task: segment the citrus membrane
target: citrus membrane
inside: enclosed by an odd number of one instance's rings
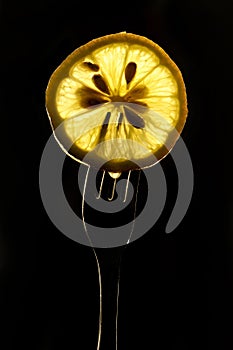
[[[138,169],[140,164],[140,168],[151,166],[168,154],[177,140],[184,126],[187,115],[187,103],[185,87],[181,73],[176,65],[160,46],[143,36],[123,32],[97,38],[80,47],[68,56],[55,71],[50,78],[46,92],[46,108],[55,137],[61,146],[71,157],[80,162],[90,153],[89,165],[98,166],[98,162],[103,164],[101,168],[111,173],[120,173],[124,171]]]

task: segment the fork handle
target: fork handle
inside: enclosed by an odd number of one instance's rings
[[[119,286],[121,261],[123,250],[125,246],[110,248],[96,248],[95,251],[98,262],[100,274],[100,313],[99,336],[99,340],[97,350],[117,350],[117,332],[118,310]]]

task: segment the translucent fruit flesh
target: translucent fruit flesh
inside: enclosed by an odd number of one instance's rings
[[[125,33],[118,33],[93,40],[75,51],[63,61],[51,77],[46,92],[46,106],[54,132],[60,144],[64,146],[66,137],[73,142],[72,148],[65,150],[78,161],[82,161],[86,154],[93,153],[89,160],[94,167],[98,161],[107,163],[102,167],[110,172],[120,172],[149,166],[155,163],[153,155],[159,160],[165,156],[173,146],[184,126],[187,114],[187,105],[185,88],[181,73],[175,64],[159,46],[148,39],[137,35]],[[62,136],[56,134],[56,129],[62,122],[64,132]],[[140,166],[136,165],[139,160]]]

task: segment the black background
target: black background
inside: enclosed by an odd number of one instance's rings
[[[81,45],[96,37],[121,31],[144,35],[156,42],[171,56],[181,70],[186,84],[189,107],[189,115],[182,135],[192,158],[195,177],[195,185],[192,201],[186,216],[177,229],[167,236],[164,231],[172,207],[167,204],[162,216],[153,228],[144,236],[127,247],[123,259],[120,301],[119,328],[120,349],[211,349],[215,344],[221,349],[233,349],[232,260],[232,220],[230,213],[232,206],[231,170],[232,82],[232,3],[228,1],[180,1],[162,0],[137,2],[112,2],[106,3],[82,1],[35,1],[1,1],[1,44],[1,214],[0,257],[0,317],[2,324],[0,332],[0,346],[1,350],[28,349],[44,350],[61,349],[96,349],[98,306],[98,281],[96,263],[91,249],[73,242],[60,233],[49,220],[41,202],[38,181],[38,173],[41,154],[51,131],[44,105],[44,95],[49,76],[68,54]],[[177,181],[169,173],[172,160],[168,156],[163,162],[171,192]],[[71,171],[75,171],[72,161],[68,160]]]

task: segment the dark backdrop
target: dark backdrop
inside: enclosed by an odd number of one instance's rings
[[[189,150],[194,166],[195,184],[192,202],[185,218],[175,231],[166,236],[164,229],[171,209],[169,205],[153,229],[141,238],[128,246],[123,259],[120,302],[119,327],[120,349],[208,349],[217,344],[220,349],[233,349],[232,264],[232,219],[230,215],[232,204],[231,170],[232,82],[232,3],[228,1],[176,1],[166,0],[131,2],[126,1],[105,3],[84,1],[8,1],[1,2],[1,141],[1,214],[0,257],[0,317],[2,324],[0,331],[0,346],[1,350],[30,349],[95,349],[98,309],[98,283],[96,263],[91,249],[69,240],[56,229],[47,217],[40,198],[38,182],[38,171],[41,154],[51,131],[44,105],[45,89],[50,75],[61,61],[76,48],[94,38],[103,35],[124,31],[147,36],[164,48],[181,69],[186,84],[189,107],[189,115],[182,135]],[[172,161],[168,156],[163,162],[163,167],[170,171]],[[167,174],[171,189],[176,182]],[[74,171],[73,162],[68,160],[70,170]]]

